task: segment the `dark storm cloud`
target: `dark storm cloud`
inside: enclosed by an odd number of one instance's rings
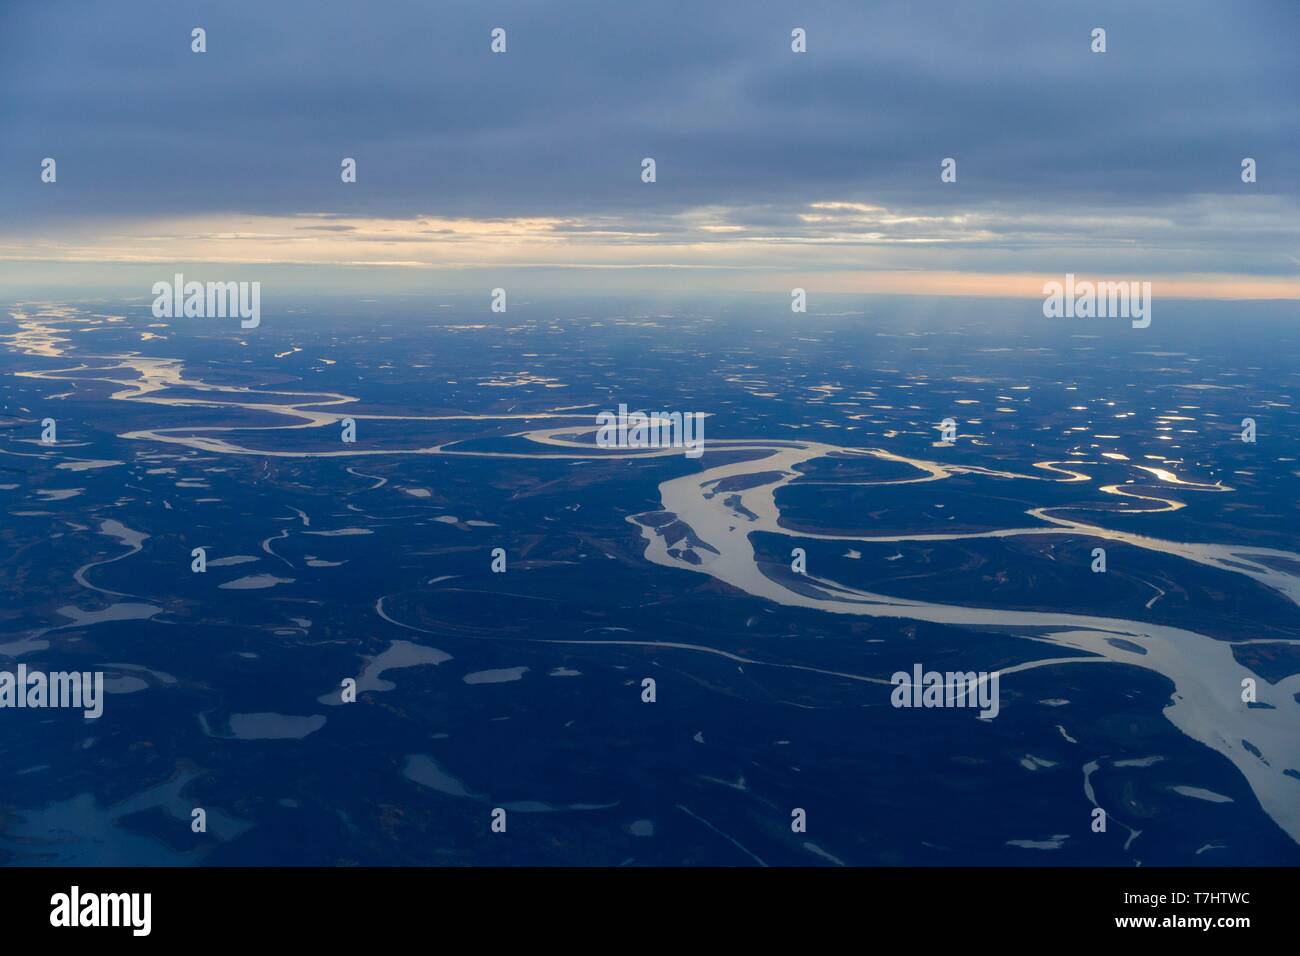
[[[214,211],[402,216],[639,215],[713,205],[772,209],[828,200],[854,200],[913,209],[1025,204],[1102,212],[1240,190],[1239,162],[1247,154],[1261,163],[1256,193],[1293,200],[1300,171],[1299,4],[1289,0],[1248,3],[896,2],[892,3],[698,2],[335,2],[163,3],[5,3],[0,9],[0,212],[10,228],[100,216],[170,216]],[[59,189],[41,188],[38,163],[47,155],[59,160]],[[937,165],[945,155],[959,158],[959,184],[941,187]],[[359,160],[359,183],[346,189],[338,180],[343,155]],[[657,158],[660,180],[652,189],[638,181],[641,157]],[[792,55],[788,36],[795,25],[808,29],[809,53]],[[1089,32],[1096,25],[1108,30],[1108,53],[1089,52]],[[489,53],[489,30],[508,29],[509,53]],[[190,29],[207,29],[208,53],[190,53]]]

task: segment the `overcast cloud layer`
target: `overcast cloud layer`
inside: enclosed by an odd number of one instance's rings
[[[1251,2],[844,2],[413,2],[43,3],[0,4],[0,257],[11,259],[168,259],[470,267],[499,260],[525,266],[703,265],[723,269],[911,269],[1012,273],[1097,270],[1296,278],[1299,274],[1300,2]],[[489,31],[499,25],[509,31],[506,55],[489,53]],[[1259,182],[1242,184],[1239,163],[1247,155],[1259,161]],[[338,162],[357,158],[359,183],[341,185]],[[939,162],[958,158],[958,183],[940,183]],[[57,157],[58,184],[41,184],[39,163]],[[790,30],[807,29],[809,53],[791,54]],[[207,29],[208,53],[190,53],[190,29]],[[645,155],[658,161],[658,183],[639,181]],[[1105,27],[1109,51],[1092,54],[1089,33]]]

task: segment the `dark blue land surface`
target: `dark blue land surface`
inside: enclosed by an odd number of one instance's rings
[[[1262,793],[1300,807],[1300,747],[1250,742],[1252,709],[1221,726],[1198,695],[1237,699],[1237,673],[1203,666],[1198,647],[1222,645],[1272,693],[1300,691],[1296,592],[1156,546],[1054,526],[1035,514],[1162,542],[1297,551],[1299,330],[1291,309],[1269,304],[1162,302],[1148,330],[1115,320],[1044,320],[1037,302],[856,299],[823,314],[791,315],[783,302],[512,302],[504,315],[462,297],[306,300],[268,305],[257,330],[219,319],[154,320],[145,301],[8,302],[0,314],[0,669],[104,671],[108,693],[99,720],[72,710],[0,710],[0,861],[8,864],[753,865],[1255,865],[1300,863],[1300,847]],[[796,595],[806,586],[790,568],[792,548],[805,548],[810,575],[862,592],[926,604],[1116,619],[1189,632],[1178,661],[1050,663],[1003,674],[999,716],[981,721],[971,709],[895,709],[886,682],[896,670],[991,671],[1089,654],[1061,649],[1014,621],[973,626],[787,604],[694,569],[648,560],[648,534],[628,518],[661,510],[661,483],[765,455],[725,440],[799,441],[887,451],[899,458],[826,454],[775,491],[782,527],[750,534],[757,574]],[[635,410],[707,412],[704,456],[619,457],[538,443],[522,433],[592,422],[621,403]],[[1257,783],[1205,739],[1215,729],[1260,751]],[[356,418],[357,443],[341,443],[339,426],[275,411],[328,395],[310,411]],[[938,480],[918,481],[917,459],[956,469]],[[360,679],[356,703],[338,702],[342,679]],[[1274,559],[1279,576],[1300,576],[1300,560]],[[57,420],[57,444],[39,442],[44,417]],[[959,439],[941,443],[939,421],[955,418]],[[1097,545],[1106,546],[1107,573],[1089,570]],[[807,833],[791,832],[793,809],[807,810]],[[1091,831],[1095,806],[1110,815],[1105,833]],[[506,833],[491,832],[493,808],[507,811]],[[1257,422],[1257,442],[1239,440],[1245,417]],[[202,547],[208,570],[191,572],[191,549]],[[208,831],[191,832],[191,810],[202,807]],[[494,548],[505,549],[507,572],[492,573]],[[642,679],[655,679],[656,702],[642,702]],[[1041,462],[1086,474],[1069,482]],[[1052,535],[989,533],[1057,527]]]

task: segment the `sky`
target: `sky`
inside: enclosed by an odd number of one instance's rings
[[[572,287],[779,290],[1040,296],[1042,282],[1065,275],[1152,281],[1159,292],[1197,297],[1300,298],[1300,3],[1295,0],[1120,2],[1049,0],[854,2],[555,0],[330,2],[0,0],[0,287],[152,281],[179,263],[198,278],[238,279],[244,267],[294,283],[369,288],[532,282]],[[340,181],[342,158],[357,160],[357,183]],[[1242,158],[1256,159],[1258,182],[1241,182]],[[206,29],[207,53],[191,52],[192,28]],[[57,183],[40,181],[44,157],[57,160]],[[940,182],[940,163],[955,158],[957,182]],[[493,28],[506,29],[506,53],[490,51]],[[655,158],[657,182],[641,182],[643,158]],[[806,30],[807,53],[791,51],[793,28]],[[1095,27],[1106,29],[1106,53],[1091,51]]]

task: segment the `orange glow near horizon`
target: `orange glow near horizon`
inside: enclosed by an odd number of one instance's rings
[[[758,288],[763,291],[787,290],[798,286],[830,293],[936,295],[965,297],[1042,298],[1044,285],[1049,282],[1063,282],[1062,274],[1006,274],[969,272],[906,270],[877,272],[802,274],[791,273],[767,277]],[[1151,281],[1153,295],[1166,298],[1240,299],[1300,299],[1300,277],[1270,277],[1235,275],[1185,275],[1151,276],[1076,274],[1076,281]]]
[[[812,235],[766,233],[722,221],[725,217],[708,210],[638,227],[616,219],[536,217],[481,219],[426,216],[392,219],[316,215],[282,216],[214,215],[173,219],[82,223],[53,235],[0,237],[0,262],[138,266],[158,263],[431,270],[582,270],[618,273],[672,272],[674,284],[689,290],[781,292],[800,286],[811,292],[1021,298],[1042,298],[1044,283],[1063,280],[1063,274],[980,271],[977,258],[966,269],[930,268],[928,264],[978,256],[967,244],[973,236],[957,218],[946,222],[927,238],[840,230]],[[1096,273],[1079,264],[1078,280],[1151,282],[1154,295],[1171,298],[1300,300],[1300,275]],[[877,214],[879,207],[840,203],[820,203],[809,206],[816,216],[831,213]]]

